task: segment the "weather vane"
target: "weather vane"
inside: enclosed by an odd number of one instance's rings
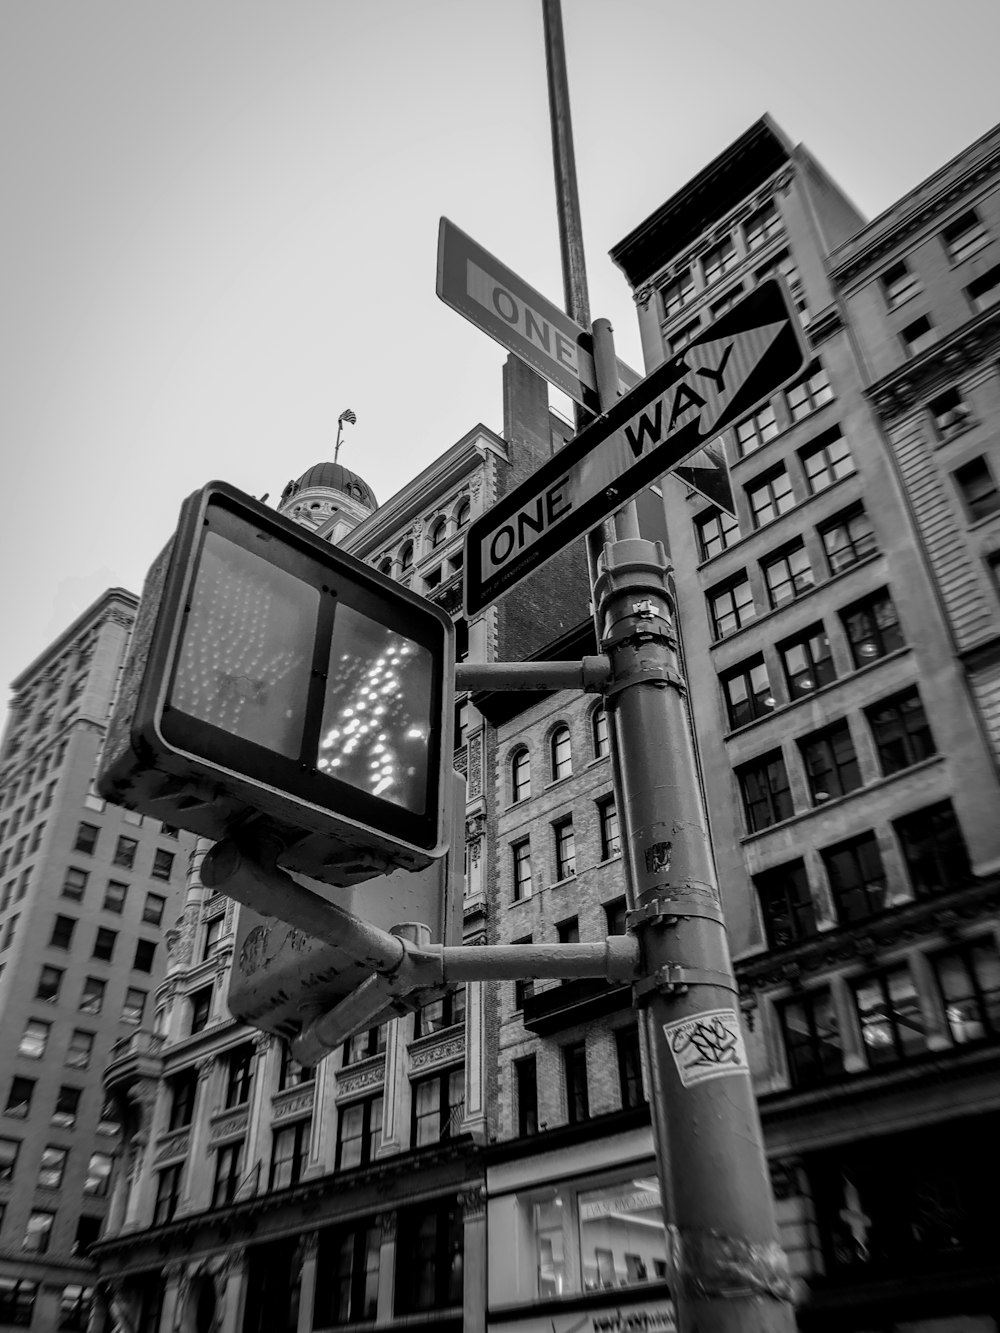
[[[337,433],[334,457],[334,463],[338,461],[339,450],[341,446],[343,423],[346,421],[353,425],[357,420],[355,412],[351,409],[347,409],[342,412],[338,418],[338,429]]]

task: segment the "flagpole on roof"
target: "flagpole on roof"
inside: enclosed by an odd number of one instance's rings
[[[353,425],[357,420],[356,415],[352,409],[345,409],[338,418],[338,428],[335,447],[334,462],[338,461],[339,450],[341,446],[343,423],[346,421]]]

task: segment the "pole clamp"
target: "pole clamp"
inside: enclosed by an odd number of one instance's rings
[[[628,640],[648,641],[655,640],[665,642],[672,652],[677,650],[677,638],[673,630],[673,625],[666,617],[650,614],[648,615],[631,615],[620,618],[601,640],[602,653]]]
[[[651,976],[634,983],[634,992],[637,999],[641,1000],[654,991],[673,995],[685,993],[691,986],[709,986],[728,990],[736,995],[737,991],[735,980],[730,974],[712,969],[688,967],[672,964],[667,964],[654,972]]]
[[[628,674],[618,678],[604,688],[605,698],[612,698],[625,689],[635,685],[648,683],[670,685],[682,693],[686,693],[686,685],[684,679],[674,667],[641,664],[629,670]]]
[[[665,926],[675,926],[683,918],[701,918],[710,920],[720,925],[724,924],[721,906],[717,903],[710,900],[702,901],[698,899],[656,898],[640,907],[627,911],[626,920],[628,929],[647,924],[657,924]]]

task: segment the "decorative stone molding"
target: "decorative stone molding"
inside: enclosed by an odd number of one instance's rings
[[[224,1279],[242,1274],[246,1265],[246,1248],[241,1246],[236,1246],[228,1249],[218,1270],[218,1275]]]
[[[396,1238],[397,1226],[397,1214],[392,1210],[376,1215],[376,1224],[380,1227],[381,1239],[382,1243],[394,1242]]]
[[[467,816],[465,826],[465,834],[467,842],[473,842],[483,836],[486,831],[486,813],[480,811]]]
[[[478,1185],[469,1190],[459,1193],[458,1201],[463,1212],[463,1216],[466,1221],[485,1218],[486,1206],[486,1190],[484,1185]]]
[[[464,1031],[458,1036],[451,1035],[442,1040],[437,1039],[424,1045],[410,1047],[410,1066],[412,1071],[416,1071],[441,1066],[465,1059],[465,1039]]]
[[[318,1232],[313,1231],[302,1234],[300,1241],[300,1245],[301,1257],[303,1261],[315,1259],[318,1248]]]
[[[257,1033],[253,1039],[255,1055],[259,1057],[266,1056],[275,1041],[274,1037],[268,1033]]]
[[[349,1074],[339,1073],[337,1079],[337,1102],[352,1097],[383,1085],[385,1077],[385,1056],[379,1056],[370,1064],[361,1064],[356,1069],[352,1068]]]
[[[773,1195],[776,1201],[783,1201],[802,1194],[802,1187],[800,1161],[796,1158],[787,1158],[768,1162]]]
[[[156,1148],[154,1159],[157,1163],[172,1158],[188,1156],[190,1137],[190,1129],[186,1126],[183,1130],[175,1131],[160,1139]]]
[[[212,1054],[196,1061],[195,1066],[197,1073],[197,1078],[199,1082],[203,1082],[207,1080],[214,1071],[218,1063],[217,1057]]]
[[[474,799],[482,795],[482,740],[483,732],[481,730],[470,736],[468,750],[469,755],[468,778],[468,799]]]
[[[245,1109],[216,1117],[212,1122],[210,1130],[210,1142],[214,1144],[220,1140],[240,1135],[246,1131],[249,1119],[249,1109]]]
[[[315,1098],[315,1084],[311,1083],[305,1088],[298,1088],[276,1094],[272,1101],[272,1121],[286,1120],[300,1114],[307,1114],[312,1111]]]

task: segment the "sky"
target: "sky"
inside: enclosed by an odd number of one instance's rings
[[[0,682],[10,682],[109,585],[140,591],[145,571],[174,528],[182,498],[216,478],[275,501],[287,481],[333,454],[339,414],[353,409],[339,460],[362,474],[383,501],[480,422],[500,431],[502,348],[435,298],[436,237],[444,214],[542,293],[562,304],[540,0],[2,0],[0,18],[0,452],[6,513],[0,527]],[[634,305],[608,250],[767,110],[794,141],[804,142],[865,214],[873,217],[1000,120],[996,83],[1000,9],[995,0],[855,0],[714,0],[562,0],[591,311],[613,321],[620,357],[642,370]]]

